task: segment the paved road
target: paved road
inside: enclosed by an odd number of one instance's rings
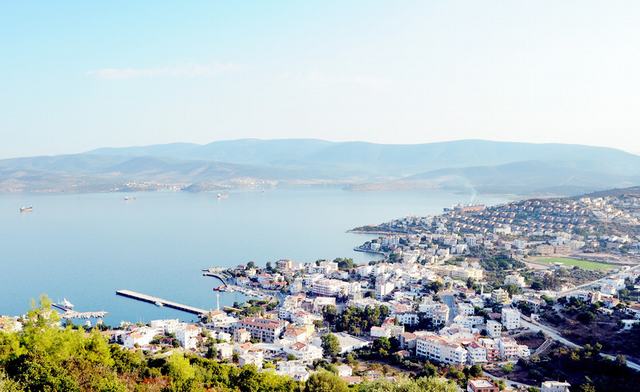
[[[523,316],[521,320],[521,324],[526,327],[535,332],[542,331],[548,336],[557,341],[567,346],[573,348],[580,349],[583,347],[561,336],[559,332],[553,328],[536,322],[531,321],[527,316]],[[636,371],[640,371],[640,365],[634,362],[627,360],[626,363],[627,367]],[[605,358],[611,359],[615,359],[615,356],[608,354],[601,353],[600,355]]]
[[[450,291],[446,291],[448,292],[444,292],[441,296],[442,301],[449,307],[449,318],[447,322],[447,325],[451,324],[457,313],[457,308],[455,304],[455,299],[453,295]]]

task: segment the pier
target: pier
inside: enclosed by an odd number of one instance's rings
[[[83,312],[79,312],[71,310],[68,310],[61,314],[62,319],[92,319],[94,318],[99,319],[103,319],[109,312],[103,311]]]
[[[204,309],[199,308],[171,301],[161,298],[129,290],[117,290],[115,294],[121,296],[161,306],[165,306],[173,309],[201,316],[209,313],[209,311]]]

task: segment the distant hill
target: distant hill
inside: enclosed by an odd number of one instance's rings
[[[215,142],[204,145],[184,143],[118,148],[103,148],[80,154],[0,160],[0,191],[100,191],[161,188],[169,186],[192,191],[239,187],[334,185],[347,186],[354,190],[437,188],[460,189],[474,188],[482,192],[513,193],[553,193],[567,195],[640,184],[640,157],[615,149],[577,145],[513,143],[472,140],[406,145],[377,144],[362,142],[333,142],[311,139],[295,139],[273,140],[243,139]]]
[[[483,166],[441,169],[418,174],[390,181],[378,183],[361,184],[353,187],[357,190],[388,190],[396,188],[406,189],[443,188],[456,190],[467,189],[485,193],[522,194],[538,193],[543,194],[570,195],[593,191],[595,189],[606,189],[614,187],[625,187],[640,183],[640,174],[628,175],[619,174],[609,169],[606,172],[589,168],[579,162],[553,161],[549,162],[533,161],[525,161],[493,166]]]

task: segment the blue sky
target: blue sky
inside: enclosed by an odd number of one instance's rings
[[[640,153],[640,3],[636,1],[336,1],[215,1],[1,2],[0,11],[0,157],[78,152],[97,147],[149,144],[182,141],[205,143],[215,140],[250,137],[267,138],[304,137],[396,143],[414,143],[469,138],[517,141],[574,143],[611,146]]]

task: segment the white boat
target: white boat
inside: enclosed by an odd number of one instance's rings
[[[65,298],[64,297],[61,303],[62,306],[70,310],[72,310],[73,309],[75,305],[69,301]]]
[[[155,305],[159,307],[163,307],[164,306],[162,302],[158,301],[157,302],[156,300]]]
[[[19,211],[21,212],[19,213],[31,212],[33,211],[33,207],[31,206],[22,206],[24,207],[20,207]]]

